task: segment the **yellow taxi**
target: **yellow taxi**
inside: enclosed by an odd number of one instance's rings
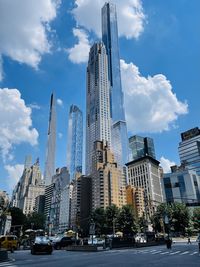
[[[17,249],[18,245],[18,240],[17,236],[13,235],[3,235],[5,236],[0,236],[0,248],[4,248],[8,250],[11,250],[12,251]]]

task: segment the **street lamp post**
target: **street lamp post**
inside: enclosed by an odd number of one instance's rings
[[[167,230],[168,238],[169,240],[169,229],[170,231],[169,226],[169,220],[168,215],[165,215],[164,220],[165,225],[167,225]]]

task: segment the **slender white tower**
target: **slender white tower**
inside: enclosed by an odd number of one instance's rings
[[[110,147],[111,141],[111,136],[110,113],[110,97],[109,92],[110,86],[108,78],[108,65],[107,58],[106,49],[102,41],[98,43],[96,43],[91,47],[89,57],[87,69],[87,86],[86,121],[86,175],[91,174],[92,170],[92,156],[94,148],[94,143],[97,141],[102,141]]]
[[[46,153],[46,160],[45,164],[44,179],[45,185],[50,185],[52,181],[52,176],[54,175],[55,169],[55,159],[56,139],[56,114],[55,97],[53,93],[51,94],[50,107],[49,119],[48,132],[47,148]]]

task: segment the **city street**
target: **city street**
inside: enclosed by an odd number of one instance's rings
[[[99,266],[113,266],[117,267],[128,266],[141,266],[146,267],[150,266],[163,267],[179,266],[184,267],[184,266],[191,267],[196,266],[194,267],[200,266],[200,257],[198,251],[198,244],[195,242],[188,246],[186,243],[179,243],[173,244],[172,250],[167,250],[165,246],[148,247],[144,248],[136,249],[126,249],[114,250],[95,252],[71,252],[63,250],[58,250],[54,251],[52,255],[31,255],[29,251],[17,251],[9,256],[12,261],[1,263],[0,262],[0,266],[11,267],[31,266],[32,267],[50,267],[57,266],[55,267],[68,266],[72,267],[74,266],[78,267]]]

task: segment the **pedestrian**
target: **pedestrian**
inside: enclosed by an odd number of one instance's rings
[[[188,240],[187,244],[191,244],[190,236],[189,238],[188,236]]]
[[[200,234],[199,234],[197,239],[198,243],[199,255],[200,253]]]
[[[167,249],[171,249],[172,241],[169,237],[166,239],[166,243]]]

